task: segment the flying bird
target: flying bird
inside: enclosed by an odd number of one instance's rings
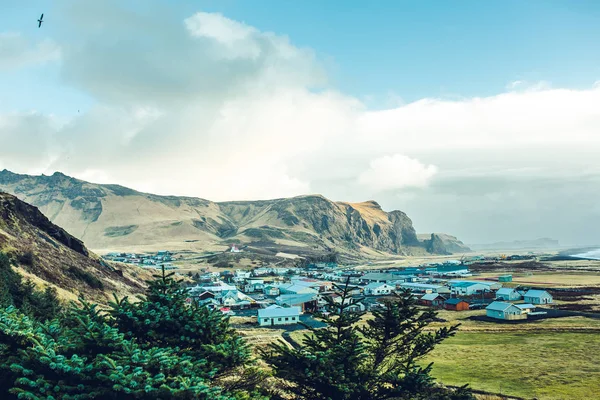
[[[40,17],[40,19],[38,19],[38,28],[40,28],[42,24],[43,20],[43,18],[44,14],[42,13]]]

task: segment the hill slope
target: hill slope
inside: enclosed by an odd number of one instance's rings
[[[0,251],[5,252],[14,259],[20,273],[40,286],[55,286],[62,296],[74,300],[80,295],[97,300],[107,299],[111,293],[126,294],[140,292],[143,288],[141,280],[134,276],[132,267],[123,266],[118,269],[102,261],[94,254],[89,252],[82,242],[51,222],[36,208],[11,195],[0,192]]]
[[[228,243],[249,243],[259,245],[279,246],[283,249],[296,248],[324,251],[334,250],[358,255],[421,254],[426,252],[427,245],[418,240],[410,218],[401,211],[384,212],[375,201],[359,203],[334,202],[318,195],[260,201],[213,202],[205,199],[147,194],[116,185],[104,185],[89,183],[56,173],[51,176],[39,176],[19,175],[5,170],[0,172],[0,188],[38,207],[51,221],[62,226],[97,251],[122,250],[147,251],[165,248],[176,250],[222,250]]]

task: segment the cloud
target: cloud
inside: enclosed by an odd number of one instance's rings
[[[312,50],[299,47],[283,34],[263,31],[220,14],[201,12],[177,19],[167,9],[151,8],[135,13],[116,1],[65,3],[64,20],[55,22],[64,32],[55,39],[61,55],[60,75],[63,86],[78,89],[96,101],[93,107],[62,124],[57,117],[30,113],[0,115],[0,166],[20,172],[58,170],[84,179],[116,183],[155,193],[197,196],[214,200],[262,199],[318,192],[337,200],[357,201],[375,197],[386,209],[401,209],[409,213],[421,231],[449,231],[475,243],[496,234],[496,239],[510,239],[511,221],[530,235],[551,236],[558,225],[548,219],[567,203],[573,218],[595,220],[598,209],[587,200],[595,192],[579,179],[584,172],[591,179],[600,175],[600,107],[600,84],[578,90],[540,86],[531,91],[522,82],[494,96],[452,99],[427,98],[411,103],[395,101],[382,110],[372,110],[363,101],[335,90],[329,85],[323,64]],[[503,228],[482,231],[486,213]],[[478,221],[469,222],[471,210],[476,210]],[[576,198],[571,193],[585,193],[586,197]]]
[[[41,64],[59,60],[61,54],[60,47],[52,40],[46,39],[36,42],[28,39],[19,33],[10,32],[0,33],[0,70],[10,70],[27,66]]]
[[[425,187],[437,172],[437,167],[433,165],[425,165],[417,160],[400,154],[396,154],[392,156],[384,156],[371,161],[369,169],[361,173],[358,178],[359,183],[377,191],[396,189],[407,187]]]

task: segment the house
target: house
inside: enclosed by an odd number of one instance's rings
[[[387,295],[391,294],[395,290],[395,286],[388,285],[387,283],[371,282],[364,289],[365,295],[371,295],[375,296],[382,295]]]
[[[238,269],[236,270],[235,271],[235,277],[241,279],[249,279],[251,276],[251,271]]]
[[[452,298],[447,300],[444,302],[444,308],[448,310],[458,311],[462,311],[470,309],[469,308],[469,303],[461,299],[456,298]]]
[[[279,296],[280,294],[280,290],[278,286],[272,285],[265,285],[263,288],[263,293],[268,296]]]
[[[486,307],[486,315],[491,318],[501,319],[506,320],[519,320],[526,319],[527,315],[523,311],[522,309],[515,305],[511,303],[498,301],[494,301]]]
[[[416,293],[432,293],[449,294],[450,290],[448,287],[440,285],[420,283],[408,282],[397,285],[401,288],[410,290]]]
[[[451,280],[447,283],[449,284],[451,288],[458,284],[460,285],[466,283],[474,283],[479,284],[485,286],[487,291],[493,291],[498,290],[502,288],[502,284],[498,282],[491,281],[475,280]]]
[[[512,275],[502,275],[498,277],[499,282],[512,282]]]
[[[222,293],[221,297],[217,297],[223,305],[231,307],[240,308],[250,308],[258,306],[258,302],[244,293],[237,290],[230,290]]]
[[[489,291],[489,286],[482,284],[478,282],[465,281],[463,282],[455,282],[451,284],[451,293],[455,295],[470,296],[487,291]]]
[[[515,301],[519,300],[523,297],[521,295],[516,289],[512,288],[500,288],[496,293],[496,300]]]
[[[230,250],[230,252],[234,253],[238,253],[242,251],[234,244],[232,244]]]
[[[551,304],[553,301],[553,297],[547,291],[543,290],[535,290],[533,289],[526,292],[523,297],[526,303],[537,304]]]
[[[275,299],[276,305],[292,307],[293,306],[298,306],[301,308],[301,312],[313,312],[317,310],[317,296],[314,294],[282,294]]]
[[[446,298],[438,293],[429,293],[431,294],[426,294],[422,296],[419,300],[419,304],[431,307],[441,307],[443,306],[446,299]]]
[[[470,272],[467,266],[461,265],[457,265],[450,263],[440,265],[434,268],[428,269],[426,270],[427,274],[434,275],[449,275],[447,276],[453,275],[462,276],[469,275]]]
[[[300,307],[283,307],[276,305],[272,305],[267,308],[258,310],[258,322],[260,326],[289,325],[298,323],[300,319]]]
[[[368,282],[379,282],[388,283],[399,279],[399,277],[393,274],[389,273],[368,272],[360,278],[363,282],[367,283]]]
[[[309,286],[301,284],[297,284],[293,283],[293,284],[282,285],[278,288],[282,294],[317,294],[318,292],[317,290]]]
[[[244,292],[248,293],[261,292],[263,291],[264,287],[264,280],[260,279],[250,279],[252,280],[248,280],[244,286]]]
[[[207,291],[211,292],[215,294],[225,291],[236,290],[238,289],[234,286],[230,285],[220,281],[209,283],[205,285],[201,285],[197,286],[190,291],[195,292],[201,293]]]

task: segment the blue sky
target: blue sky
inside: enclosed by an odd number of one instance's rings
[[[377,200],[386,210],[401,209],[412,218],[419,232],[447,232],[473,243],[549,236],[570,244],[600,244],[600,157],[600,1],[409,1],[151,0],[2,0],[0,30],[0,167],[23,173],[48,174],[58,171],[92,182],[119,184],[152,193],[196,196],[218,201],[276,198],[317,192],[337,201]],[[45,24],[38,30],[36,20],[43,11]]]
[[[587,87],[600,78],[600,52],[594,50],[600,41],[600,4],[596,1],[423,1],[344,1],[342,8],[339,2],[310,0],[301,2],[265,0],[259,2],[226,0],[214,1],[183,0],[176,2],[164,2],[173,15],[183,19],[199,10],[222,13],[229,18],[249,24],[259,29],[289,36],[294,45],[313,49],[326,67],[329,75],[329,85],[360,99],[373,108],[384,108],[400,99],[409,102],[428,97],[488,96],[502,92],[509,83],[515,81],[539,82],[547,81],[556,86],[574,88]],[[77,103],[86,108],[92,101],[84,95],[62,87],[57,102],[55,96],[60,83],[57,68],[32,68],[0,77],[1,85],[11,97],[9,105],[4,97],[0,107],[33,107],[64,112],[73,109],[72,105],[64,106],[60,102]],[[0,15],[0,25],[3,31],[19,31],[33,38],[58,35],[55,12],[61,12],[50,0],[17,1],[5,0],[8,4]],[[147,1],[129,1],[128,6],[143,12],[149,8]],[[37,17],[42,10],[47,16],[43,30],[35,30]],[[36,92],[40,95],[33,101],[32,94]]]

